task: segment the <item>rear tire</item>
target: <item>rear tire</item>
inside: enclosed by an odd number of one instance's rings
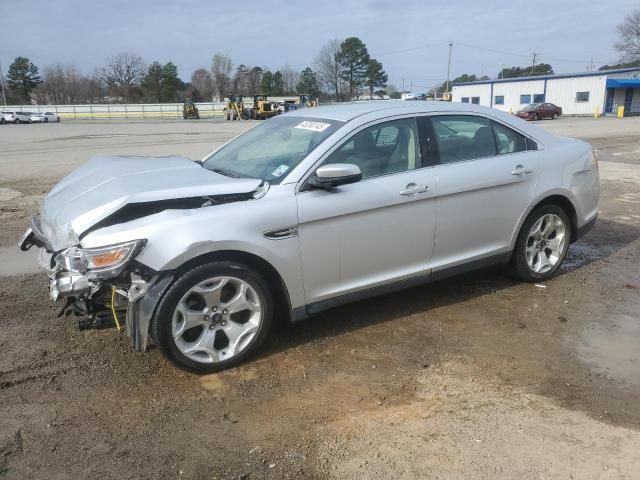
[[[511,271],[516,278],[529,283],[543,282],[553,277],[560,267],[566,257],[572,234],[572,226],[568,214],[560,207],[554,204],[547,204],[536,208],[529,215],[521,227],[510,264]]]
[[[22,122],[18,119],[16,119],[15,122],[16,125],[20,124]]]
[[[553,120],[557,120],[559,117],[560,116],[556,113],[554,113],[552,118]]]
[[[254,354],[268,336],[273,322],[273,298],[267,283],[259,273],[249,266],[237,262],[225,261],[214,261],[191,269],[179,276],[160,301],[151,323],[151,335],[160,351],[177,367],[195,373],[212,373],[236,366]]]

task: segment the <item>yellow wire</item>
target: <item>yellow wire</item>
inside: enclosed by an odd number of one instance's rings
[[[112,287],[111,306],[112,313],[115,321],[117,330],[119,331],[121,330],[121,326],[118,319],[115,307],[115,299],[116,291],[115,287]]]

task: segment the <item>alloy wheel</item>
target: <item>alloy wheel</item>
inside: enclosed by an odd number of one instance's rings
[[[563,220],[557,215],[549,213],[539,218],[533,225],[528,235],[527,239],[525,252],[527,264],[532,271],[538,274],[547,272],[555,267],[563,254],[567,238],[566,234],[567,230]]]
[[[248,347],[257,334],[263,319],[263,307],[254,288],[244,280],[229,276],[218,276],[201,281],[186,292],[178,303],[172,316],[171,331],[176,346],[183,355],[198,363],[211,364],[228,360],[238,355]]]

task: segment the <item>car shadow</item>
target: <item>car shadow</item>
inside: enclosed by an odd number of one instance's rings
[[[297,347],[317,339],[337,336],[383,322],[389,322],[419,313],[425,313],[437,308],[455,304],[510,288],[523,283],[510,276],[505,267],[491,267],[427,284],[349,304],[332,309],[295,324],[278,321],[276,330],[268,343],[258,356],[262,358]],[[585,267],[594,262],[611,256],[640,237],[640,228],[601,218],[590,233],[581,240],[571,245],[567,258],[557,277],[561,277]]]

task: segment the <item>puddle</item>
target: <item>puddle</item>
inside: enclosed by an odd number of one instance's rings
[[[583,340],[578,350],[579,359],[590,365],[595,372],[603,374],[612,379],[635,386],[640,386],[640,319],[624,315],[612,321],[607,321],[603,324],[594,322],[586,326],[583,335]]]
[[[37,260],[39,252],[39,248],[33,248],[26,252],[19,250],[17,246],[0,247],[0,277],[36,273],[41,271],[37,264]]]

